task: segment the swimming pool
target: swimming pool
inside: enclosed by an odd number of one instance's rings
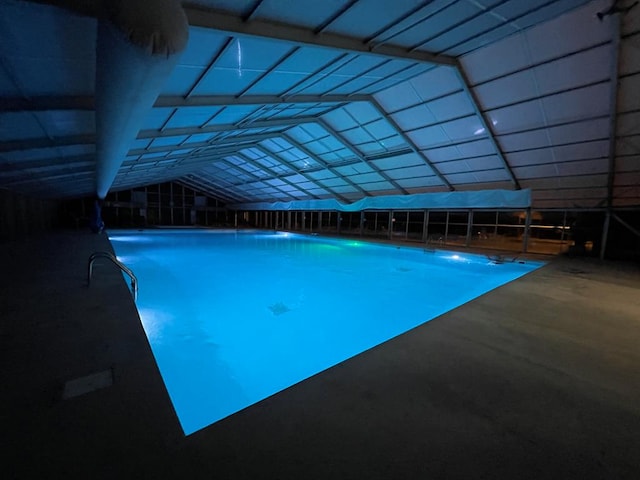
[[[118,258],[135,272],[139,283],[137,307],[157,363],[185,434],[190,434],[334,365],[405,332],[486,292],[542,266],[540,262],[494,264],[484,256],[367,243],[359,241],[284,233],[189,230],[111,231],[109,236]]]

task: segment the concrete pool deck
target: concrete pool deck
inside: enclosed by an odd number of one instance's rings
[[[640,270],[633,265],[582,259],[559,258],[523,278],[495,290],[440,317],[187,437],[183,435],[141,326],[128,287],[115,266],[97,262],[91,287],[86,286],[87,258],[96,250],[112,250],[106,237],[70,230],[1,245],[0,258],[3,267],[0,304],[3,478],[190,478],[250,479],[567,478],[640,478]],[[95,374],[108,382],[89,384],[90,392],[63,399],[72,381]]]

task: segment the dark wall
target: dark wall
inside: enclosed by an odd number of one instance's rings
[[[102,203],[102,217],[107,229],[116,227],[137,228],[151,226],[233,226],[234,215],[228,211],[222,202],[174,182],[167,183],[157,184],[109,193]],[[89,228],[89,219],[94,207],[94,198],[81,198],[65,201],[61,207],[61,219],[66,226],[80,228]]]
[[[30,235],[35,234],[54,228],[58,222],[58,202],[49,200],[36,199],[20,195],[7,190],[0,190],[0,240],[6,240],[22,238]]]
[[[637,232],[640,232],[640,211],[621,211],[616,214],[611,220],[608,236],[606,257],[613,259],[634,260],[640,263],[640,237]]]

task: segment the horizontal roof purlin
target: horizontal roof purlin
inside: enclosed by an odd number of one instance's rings
[[[344,204],[334,199],[316,200],[307,200],[287,202],[263,202],[228,205],[232,210],[313,210],[355,212],[366,210],[403,210],[424,209],[491,208],[529,208],[531,204],[531,190],[526,189],[517,191],[505,190],[489,190],[428,193],[408,195],[392,195],[372,197],[366,197],[350,204]]]

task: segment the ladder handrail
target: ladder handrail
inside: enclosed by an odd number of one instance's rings
[[[88,273],[87,282],[90,286],[92,276],[93,266],[94,261],[99,258],[107,258],[129,276],[131,280],[131,287],[134,300],[135,302],[137,300],[138,284],[137,278],[131,269],[130,269],[116,258],[112,253],[104,251],[93,252],[89,258],[88,265]]]

